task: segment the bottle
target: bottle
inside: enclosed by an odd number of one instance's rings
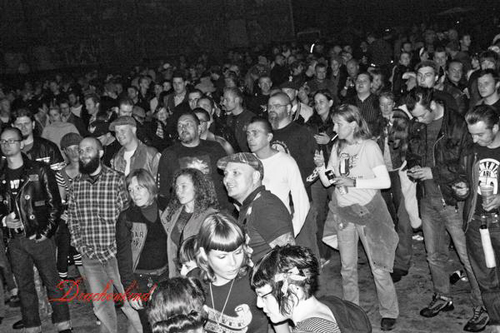
[[[485,257],[486,266],[489,268],[493,268],[496,267],[496,262],[494,252],[492,246],[489,230],[487,227],[488,226],[484,224],[480,226],[480,231],[481,239],[483,250]]]

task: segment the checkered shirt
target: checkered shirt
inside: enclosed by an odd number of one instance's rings
[[[72,238],[72,245],[84,256],[91,259],[96,259],[103,263],[114,257],[117,251],[116,238],[116,223],[120,212],[128,207],[129,199],[126,191],[124,175],[112,169],[102,165],[102,170],[96,179],[92,180],[88,175],[82,175],[78,176],[70,187],[68,209],[68,225]]]

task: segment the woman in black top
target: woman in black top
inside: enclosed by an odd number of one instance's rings
[[[120,214],[117,224],[116,236],[117,244],[117,258],[121,279],[125,290],[142,295],[149,293],[153,286],[168,277],[167,248],[167,234],[160,220],[160,212],[156,201],[157,189],[154,177],[147,171],[143,169],[138,169],[131,172],[126,179],[127,187],[132,200],[131,206]],[[142,299],[128,299],[134,309],[138,310],[144,332],[151,332]]]

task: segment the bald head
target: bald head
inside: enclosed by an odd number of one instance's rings
[[[85,137],[80,143],[80,147],[81,149],[82,145],[85,147],[92,147],[97,151],[104,151],[101,141],[96,138],[92,137]]]
[[[273,98],[273,100],[278,101],[283,105],[287,105],[291,104],[291,101],[289,97],[286,93],[282,92],[277,92],[273,94],[272,94],[271,98]]]

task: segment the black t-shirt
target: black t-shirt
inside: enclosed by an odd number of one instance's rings
[[[9,186],[11,198],[10,202],[12,203],[12,207],[10,207],[11,211],[15,212],[17,217],[19,217],[19,213],[16,209],[14,204],[15,200],[15,198],[19,192],[20,185],[21,183],[23,170],[23,166],[19,167],[21,168],[14,169],[6,168],[6,176]]]
[[[293,122],[281,129],[274,130],[273,140],[270,145],[275,149],[286,153],[292,156],[296,161],[302,176],[304,183],[307,176],[309,176],[315,168],[314,161],[314,155],[317,145],[312,133],[304,126]]]
[[[475,210],[475,214],[481,214],[486,212],[482,206],[483,201],[481,196],[480,187],[481,184],[488,184],[493,186],[495,194],[499,194],[498,189],[499,185],[498,180],[499,175],[498,175],[500,163],[500,147],[495,148],[491,149],[483,146],[475,145],[475,151],[477,155],[478,166],[479,174],[479,182],[471,189],[477,192],[477,198]]]
[[[184,147],[181,143],[177,143],[165,149],[163,152],[159,162],[158,172],[159,192],[162,202],[161,208],[166,206],[172,194],[172,178],[176,171],[183,168],[197,168],[210,178],[213,182],[219,203],[224,208],[231,210],[232,206],[229,203],[226,191],[222,182],[223,175],[222,171],[217,168],[217,161],[227,154],[219,143],[210,141],[200,140],[200,144],[195,147]]]
[[[7,173],[6,171],[7,178],[9,182],[9,187],[11,192],[14,198],[18,193],[22,177],[23,166],[19,167],[21,168],[13,169],[7,168]]]
[[[167,265],[167,235],[157,212],[157,217],[155,222],[147,221],[147,227],[148,231],[145,243],[138,263],[136,269],[149,270],[157,269]]]

